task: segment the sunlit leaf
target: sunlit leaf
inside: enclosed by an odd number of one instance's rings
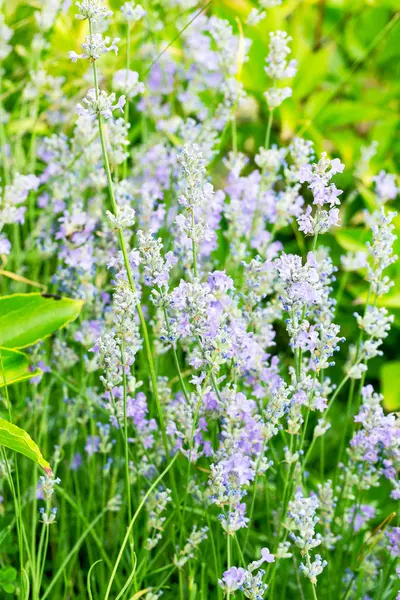
[[[381,372],[382,391],[384,396],[383,404],[385,409],[391,411],[398,411],[400,408],[400,361],[394,361],[393,362],[389,362],[383,365]]]
[[[49,474],[51,474],[51,468],[48,462],[44,458],[38,447],[26,431],[11,423],[5,420],[0,418],[0,445],[4,446],[29,458],[40,466]]]
[[[0,348],[1,359],[3,368],[0,367],[0,388],[22,380],[31,378],[42,374],[41,369],[30,370],[30,363],[28,357],[21,352],[5,348]]]
[[[146,594],[151,591],[151,588],[147,588],[145,589],[140,591],[134,594],[135,595],[131,597],[130,600],[139,600],[139,598],[141,598]]]
[[[357,252],[362,251],[366,252],[366,248],[365,243],[368,238],[368,233],[364,229],[354,228],[341,228],[336,231],[335,236],[337,241],[344,250],[351,252]]]
[[[31,294],[17,294],[0,298],[0,346],[11,348],[22,348],[31,345],[53,333],[78,317],[83,305],[82,301],[45,294],[33,293]]]

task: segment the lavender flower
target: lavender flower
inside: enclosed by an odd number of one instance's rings
[[[5,225],[15,223],[23,224],[26,207],[22,206],[27,199],[29,194],[32,190],[36,191],[39,186],[39,179],[34,175],[22,175],[18,173],[14,176],[14,181],[10,184],[5,186],[4,190],[1,190],[0,213],[0,231]]]
[[[12,46],[8,42],[11,40],[13,33],[12,29],[8,27],[5,23],[5,18],[3,14],[0,14],[0,61],[2,61],[9,55],[12,50]]]
[[[271,563],[275,560],[274,556],[270,553],[268,548],[262,548],[261,553],[261,559],[248,564],[247,569],[242,568],[232,567],[223,573],[223,577],[218,582],[221,588],[227,593],[234,592],[238,590],[242,591],[245,597],[254,600],[262,600],[266,591],[268,586],[262,581],[265,574],[264,570],[260,568],[263,563]],[[260,569],[255,575],[253,571]]]
[[[399,189],[396,184],[396,180],[394,174],[389,174],[382,170],[373,180],[375,183],[379,204],[383,204],[389,200],[392,200],[396,198],[399,192]]]
[[[194,526],[190,535],[185,545],[182,549],[177,548],[176,554],[174,555],[173,562],[178,568],[182,568],[190,559],[194,558],[195,554],[197,551],[198,547],[207,537],[208,528],[206,527],[199,529],[195,526]]]
[[[75,2],[80,12],[76,16],[77,19],[82,20],[90,19],[94,23],[95,23],[112,15],[112,11],[108,10],[106,6],[104,6],[104,0],[83,0]]]
[[[312,165],[306,164],[299,169],[300,183],[307,182],[309,188],[313,194],[313,204],[318,207],[314,215],[311,206],[307,206],[306,212],[298,217],[299,229],[308,235],[315,235],[321,233],[326,233],[332,226],[336,226],[339,222],[339,212],[336,206],[340,204],[338,197],[343,191],[336,188],[335,184],[330,183],[331,178],[336,174],[343,172],[344,166],[339,159],[328,160],[325,152],[319,162]],[[322,207],[327,204],[330,208],[325,211]]]
[[[122,113],[125,103],[125,96],[121,96],[115,104],[116,97],[114,93],[109,95],[104,90],[100,90],[97,99],[96,94],[96,90],[93,88],[88,92],[86,97],[83,100],[83,105],[77,103],[76,111],[79,116],[92,116],[101,115],[106,119],[111,119],[113,115],[114,110],[119,109]]]
[[[367,242],[367,247],[370,258],[367,269],[367,280],[371,285],[371,292],[379,296],[386,294],[389,290],[392,284],[387,276],[383,275],[383,271],[397,260],[397,256],[393,255],[393,246],[396,236],[392,233],[394,228],[392,221],[396,214],[395,212],[386,213],[382,206],[380,211],[376,211],[371,215],[367,215],[367,222],[371,229],[372,233],[372,244]]]
[[[145,90],[145,87],[143,83],[139,81],[139,76],[137,72],[132,70],[120,69],[114,74],[113,81],[113,87],[115,90],[123,92],[125,96],[129,99],[131,99],[138,95],[143,94]]]
[[[85,53],[79,54],[71,50],[68,55],[74,64],[79,59],[88,59],[92,62],[100,58],[102,55],[113,51],[118,55],[118,48],[117,43],[119,42],[119,38],[115,38],[111,40],[108,36],[104,38],[101,34],[93,34],[90,36],[86,36],[86,41],[81,45]]]
[[[223,588],[225,592],[233,592],[241,588],[246,576],[246,570],[243,568],[232,567],[224,572],[222,580],[219,580],[219,585]]]
[[[370,385],[362,389],[363,402],[359,414],[355,417],[355,421],[361,424],[361,429],[355,433],[350,443],[350,456],[353,464],[361,463],[364,467],[364,473],[362,483],[362,487],[367,489],[372,486],[378,485],[379,479],[382,475],[391,482],[393,487],[392,497],[396,499],[400,498],[400,488],[397,477],[397,471],[400,465],[398,444],[399,432],[399,419],[393,414],[385,415],[380,403],[383,398],[375,393]]]
[[[297,61],[293,60],[287,61],[287,57],[291,51],[288,43],[293,39],[285,32],[281,31],[270,32],[269,54],[266,59],[267,65],[264,70],[270,78],[276,81],[294,77],[297,71]],[[292,96],[292,91],[290,87],[278,88],[275,86],[264,93],[270,110],[273,110],[282,104],[283,101]]]
[[[269,54],[266,59],[267,65],[264,69],[271,79],[277,80],[291,78],[296,74],[297,63],[295,60],[287,61],[287,57],[291,51],[288,44],[292,39],[286,32],[282,31],[270,32]]]
[[[123,4],[121,8],[121,13],[126,21],[129,23],[134,23],[140,21],[147,13],[141,5],[134,2],[128,1]]]

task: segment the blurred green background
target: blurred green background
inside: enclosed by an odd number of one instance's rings
[[[261,144],[260,125],[265,119],[265,110],[262,95],[269,83],[263,68],[271,30],[284,29],[292,36],[292,55],[300,64],[293,84],[293,97],[285,102],[280,110],[281,126],[280,138],[283,142],[296,134],[302,134],[314,141],[317,151],[338,152],[346,164],[349,179],[361,146],[375,139],[380,143],[374,167],[395,171],[400,159],[399,117],[400,99],[400,6],[400,0],[283,0],[281,6],[267,9],[267,17],[256,26],[247,26],[246,21],[252,8],[259,8],[257,1],[243,0],[213,0],[206,10],[230,21],[234,29],[239,34],[239,19],[245,36],[252,40],[249,58],[242,71],[242,81],[247,91],[255,100],[253,114],[247,115],[249,122],[243,123],[239,132],[242,142],[247,142],[247,149],[252,150],[252,137]],[[7,94],[21,87],[26,70],[29,66],[30,46],[36,29],[34,11],[42,5],[41,1],[22,2],[16,0],[4,3],[7,24],[16,31],[12,41],[19,59],[13,54],[12,72],[8,71],[3,85]],[[51,49],[45,62],[45,69],[54,76],[65,76],[67,80],[63,88],[67,94],[79,90],[76,74],[82,66],[70,63],[66,53],[78,44],[85,34],[85,25],[74,18],[75,8],[72,4],[68,12],[60,15],[49,40]],[[177,10],[169,12],[162,1],[142,0],[143,6],[162,14],[166,28],[153,32],[161,47],[176,34]],[[189,21],[195,9],[180,10],[178,25]],[[110,0],[110,6],[117,10],[122,3],[118,0]],[[123,60],[124,35],[121,30],[121,64]],[[141,40],[140,31],[135,37],[138,44]],[[179,39],[171,50],[179,49]],[[195,7],[199,8],[207,2],[199,2]],[[44,128],[37,124],[39,131],[44,133]],[[32,123],[24,123],[28,130]]]

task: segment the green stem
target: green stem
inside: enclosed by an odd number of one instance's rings
[[[17,485],[17,490],[16,492],[6,452],[2,446],[1,450],[6,467],[9,484],[13,498],[16,518],[20,565],[20,580],[22,593],[24,592],[23,569],[24,562],[23,543],[22,535],[23,527],[20,489],[18,471],[17,458],[15,458],[16,477]],[[9,397],[7,381],[1,350],[0,351],[0,365],[2,377],[4,384],[5,399],[9,417],[9,420],[12,424],[12,415],[10,398]]]
[[[268,121],[267,125],[265,143],[265,149],[268,150],[270,145],[270,140],[272,127],[273,119],[273,108],[269,113]]]
[[[104,544],[93,529],[90,529],[90,524],[83,513],[79,506],[69,495],[62,487],[57,487],[57,494],[60,494],[73,509],[86,528],[88,529],[91,536],[103,558],[105,562],[110,569],[111,570],[113,566],[111,561],[104,547]],[[116,578],[119,586],[121,586],[120,578]]]
[[[227,535],[227,569],[229,570],[231,566],[231,537],[228,533]],[[227,600],[229,600],[230,596],[230,592],[228,590],[227,595]]]
[[[45,529],[44,543],[43,548],[42,558],[42,562],[39,575],[38,586],[38,590],[40,590],[43,577],[46,560],[49,538],[49,525],[44,525]]]
[[[125,485],[127,497],[128,513],[128,519],[131,520],[132,516],[132,509],[130,485],[129,460],[128,433],[127,406],[127,384],[125,368],[124,351],[123,344],[121,347],[121,358],[123,377],[123,410],[124,432],[124,451],[125,473]],[[135,560],[134,545],[133,535],[130,539],[130,544],[132,564],[133,565]]]
[[[148,490],[144,496],[131,520],[127,530],[119,552],[117,558],[115,562],[114,567],[109,580],[104,600],[108,600],[114,579],[125,548],[129,538],[132,529],[142,509],[148,498],[155,488],[156,488],[163,478],[172,467],[174,463],[178,456],[178,454],[176,454],[164,470],[159,476],[153,483]]]
[[[0,71],[0,150],[2,158],[3,182],[4,180],[3,191],[3,195],[5,190],[5,186],[9,183],[9,163],[8,158],[6,154],[6,150],[7,140],[5,128],[3,121],[3,104],[1,98],[2,87],[1,68]]]
[[[129,21],[127,24],[127,40],[126,63],[126,88],[127,86],[128,79],[129,75],[128,72],[130,68],[131,56],[131,27]],[[129,98],[127,94],[124,115],[126,125],[129,121]],[[128,158],[126,158],[123,165],[123,177],[126,178],[128,173]]]
[[[193,17],[176,35],[168,44],[157,56],[152,62],[143,74],[146,75],[150,72],[152,68],[169,48],[178,40],[185,31],[197,18],[197,17],[209,7],[214,0],[209,0]]]
[[[45,600],[49,595],[51,591],[56,584],[58,580],[61,576],[65,568],[71,559],[74,555],[79,549],[84,540],[89,533],[103,516],[107,512],[108,508],[106,506],[94,519],[81,535],[67,556],[64,560],[57,572],[53,577],[51,581],[41,599],[41,600]]]
[[[234,115],[232,118],[231,126],[232,134],[232,145],[233,151],[235,156],[237,156],[237,130],[236,119]]]
[[[195,278],[199,277],[198,276],[197,261],[197,250],[196,243],[193,239],[192,241],[192,245],[193,263],[193,273]],[[194,231],[195,226],[194,207],[192,207],[192,230]]]
[[[1,453],[6,467],[8,481],[12,495],[14,504],[14,508],[16,516],[16,520],[18,541],[19,554],[20,566],[20,575],[21,587],[23,591],[23,576],[22,576],[24,556],[23,555],[22,527],[21,506],[15,490],[15,488],[11,473],[9,462],[4,448],[0,446]]]
[[[155,400],[160,426],[164,448],[167,458],[169,454],[169,450],[163,414],[158,393],[156,372],[155,370],[150,341],[146,323],[142,308],[139,301],[136,306],[140,321],[144,340],[145,350],[149,368],[152,385],[152,392]],[[110,200],[113,214],[117,216],[118,212],[118,208],[115,197],[110,166],[105,140],[103,128],[102,117],[98,113],[98,126],[108,186]],[[123,232],[119,228],[118,235],[119,244],[122,253],[127,276],[132,293],[136,294],[136,287],[134,281],[126,244]],[[93,66],[94,81],[96,98],[98,101],[99,93],[97,71],[95,60]],[[90,39],[92,36],[92,26],[90,18],[89,25]]]
[[[177,354],[176,349],[173,343],[171,343],[171,347],[178,376],[183,393],[187,402],[189,402],[189,397],[184,381]],[[168,335],[171,336],[171,332],[169,318],[168,313],[166,308],[164,306],[164,316]]]

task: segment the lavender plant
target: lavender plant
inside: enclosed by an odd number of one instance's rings
[[[3,293],[19,285],[35,285],[85,302],[80,319],[31,351],[32,364],[40,366],[44,375],[5,389],[16,405],[14,417],[25,420],[51,459],[52,474],[42,475],[12,455],[2,454],[0,488],[1,541],[5,550],[2,563],[20,570],[15,593],[22,598],[176,599],[235,598],[377,600],[400,597],[400,521],[400,427],[398,413],[388,411],[376,382],[375,362],[385,355],[385,344],[396,318],[389,310],[396,262],[395,206],[399,177],[383,170],[370,176],[376,143],[363,149],[353,177],[338,156],[329,156],[330,143],[317,144],[299,135],[280,143],[281,110],[290,99],[298,61],[290,59],[292,38],[283,30],[271,31],[265,60],[266,88],[262,99],[264,144],[254,149],[239,138],[241,118],[251,99],[241,79],[242,65],[251,60],[251,42],[245,31],[189,0],[121,4],[113,11],[104,0],[81,0],[71,7],[68,2],[45,3],[34,12],[37,26],[26,86],[19,99],[21,114],[47,123],[46,134],[12,135],[6,103],[0,93],[1,192],[0,213],[0,255],[10,279],[3,279]],[[72,94],[67,82],[51,75],[49,35],[59,20],[74,12],[80,28],[65,59],[76,82]],[[336,258],[334,235],[346,226],[352,200],[349,181],[363,181],[368,201],[353,217],[365,245]],[[13,32],[0,15],[0,59],[5,65],[13,51]],[[263,22],[280,0],[264,0],[248,14],[247,27]],[[177,15],[175,45],[162,46],[160,33],[171,14]],[[349,284],[357,288],[357,304],[342,317]],[[19,554],[11,540],[18,534]]]

